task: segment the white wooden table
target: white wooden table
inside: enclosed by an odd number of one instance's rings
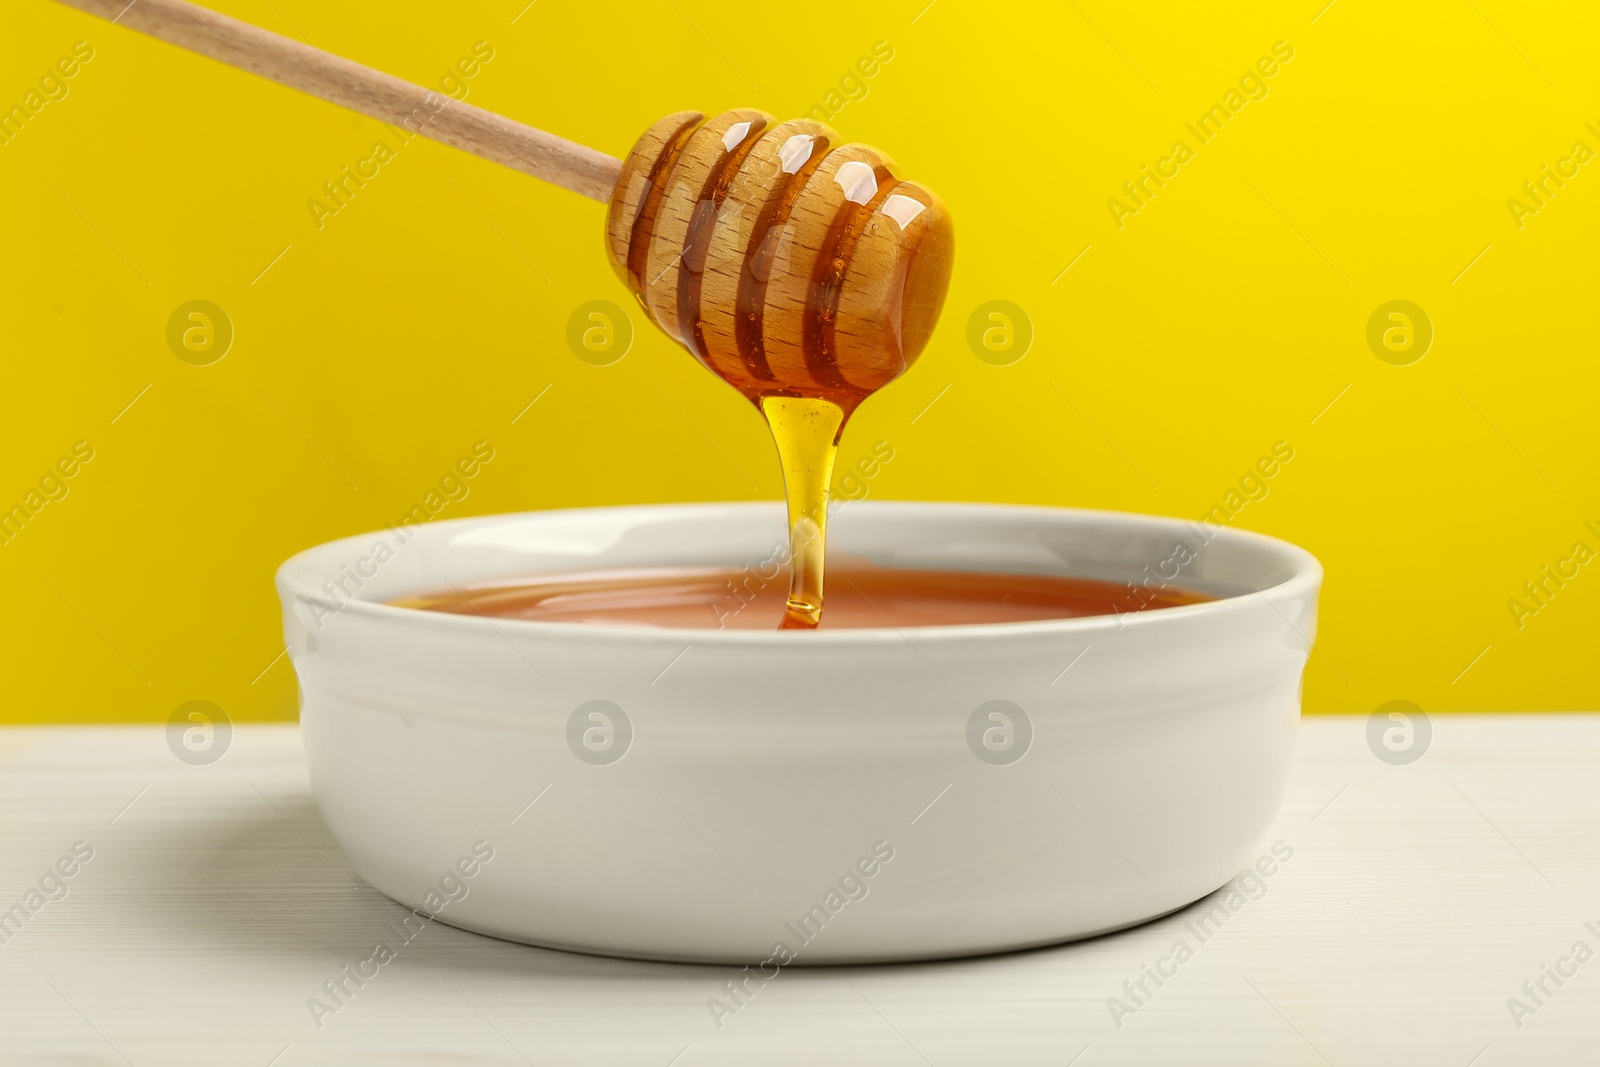
[[[470,1064],[936,1064],[1123,1064],[1548,1065],[1600,1063],[1600,957],[1579,966],[1568,955],[1578,940],[1600,954],[1600,716],[1435,717],[1431,748],[1419,763],[1391,767],[1368,750],[1365,718],[1307,719],[1284,810],[1261,851],[1279,838],[1294,851],[1259,893],[1202,943],[1189,926],[1203,905],[1118,935],[1042,951],[953,963],[838,969],[787,968],[719,1030],[706,1007],[732,969],[635,963],[531,949],[432,924],[318,1028],[306,1004],[345,965],[366,959],[405,911],[360,881],[316,815],[295,727],[242,726],[221,762],[194,768],[173,757],[160,727],[0,730],[0,909],[60,890],[0,946],[0,1062],[11,1064],[251,1065]],[[1165,958],[1180,938],[1193,950],[1173,975],[1134,1002],[1122,987]],[[1522,988],[1548,965],[1575,972],[1534,1001]],[[44,877],[81,840],[94,852],[70,877]],[[1114,996],[1136,1010],[1116,1023],[1107,1002]],[[1514,995],[1535,1010],[1514,1021],[1507,1000]]]

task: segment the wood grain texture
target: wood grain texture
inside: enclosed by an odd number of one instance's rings
[[[0,1063],[28,1065],[94,1064],[180,1067],[384,1064],[797,1065],[1096,1067],[1468,1066],[1592,1064],[1600,1006],[1600,960],[1588,962],[1517,1029],[1505,1004],[1522,986],[1600,924],[1600,715],[1434,716],[1431,750],[1410,767],[1384,765],[1367,748],[1364,716],[1306,719],[1281,815],[1261,838],[1260,853],[1281,839],[1294,853],[1204,944],[1188,930],[1224,893],[1140,928],[1078,944],[954,963],[783,970],[718,1029],[705,1006],[738,972],[727,968],[635,963],[529,948],[431,923],[319,1030],[305,1003],[345,966],[367,958],[407,912],[363,883],[320,820],[310,794],[299,731],[293,726],[240,726],[224,759],[205,768],[178,762],[159,727],[0,729],[0,911],[21,900],[75,840],[90,843],[96,855],[0,949]],[[519,819],[483,830],[499,851],[540,850],[542,810],[591,819],[597,836],[625,812],[578,811],[553,791]],[[1106,1003],[1185,937],[1195,955],[1117,1028]],[[898,833],[905,851],[939,830],[938,807]],[[1056,814],[1018,810],[1015,819],[1037,819],[1045,849]],[[1077,799],[1088,815],[1119,798]],[[957,788],[939,806],[964,802]]]
[[[765,381],[777,381],[767,364],[764,342],[765,287],[770,280],[774,256],[801,188],[825,155],[828,145],[838,143],[838,136],[824,124],[804,119],[782,123],[758,140],[731,181],[726,200],[748,209],[722,212],[713,230],[703,280],[700,312],[705,349],[720,377],[743,374]],[[785,146],[790,146],[786,170]]]
[[[665,175],[660,180],[662,194],[647,243],[646,275],[641,295],[654,322],[673,339],[687,345],[687,325],[679,320],[678,294],[694,264],[689,243],[691,225],[702,209],[715,210],[704,194],[716,168],[756,133],[750,131],[770,122],[770,115],[740,108],[706,119],[688,138]],[[728,143],[730,133],[736,126],[747,132]],[[656,235],[671,235],[671,239],[655,239]]]
[[[891,159],[863,144],[841,144],[832,129],[806,119],[778,124],[764,112],[736,110],[709,118],[680,112],[650,128],[629,154],[608,213],[608,249],[614,265],[657,325],[754,402],[772,395],[816,397],[836,403],[848,413],[868,395],[905,371],[925,347],[947,292],[954,245],[949,213],[929,189],[900,178]]]
[[[605,154],[343,58],[181,0],[57,0],[62,3],[357,112],[463,150],[605,203],[610,198],[622,163]]]
[[[634,262],[632,250],[635,245],[633,233],[636,226],[649,224],[640,220],[652,216],[656,209],[651,199],[659,200],[661,174],[682,143],[704,118],[703,113],[684,111],[661,118],[644,132],[622,164],[608,202],[606,233],[608,257],[621,280],[636,292],[641,288],[643,261]],[[640,244],[640,257],[647,247]]]

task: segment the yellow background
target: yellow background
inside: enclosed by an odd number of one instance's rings
[[[1600,522],[1594,455],[1600,162],[1591,162],[1519,230],[1505,202],[1582,140],[1600,150],[1600,18],[1593,4],[1417,3],[1070,4],[641,2],[618,9],[550,0],[466,4],[210,0],[226,13],[430,86],[480,40],[496,54],[470,82],[469,101],[617,155],[663,113],[754,104],[785,118],[810,110],[878,40],[895,54],[832,122],[847,137],[880,146],[949,202],[957,224],[957,265],[943,322],[919,364],[860,411],[844,437],[844,464],[886,439],[896,455],[869,484],[874,498],[1042,502],[1200,517],[1278,440],[1296,454],[1233,522],[1306,545],[1328,569],[1321,636],[1305,682],[1306,710],[1367,712],[1393,698],[1433,711],[1596,708],[1600,578],[1586,567],[1519,630],[1506,603]],[[184,700],[212,699],[236,719],[292,719],[296,698],[271,581],[276,564],[302,547],[395,522],[479,439],[497,454],[444,516],[631,502],[780,497],[777,459],[755,411],[642,322],[628,356],[606,368],[580,362],[564,341],[568,314],[587,300],[629,301],[603,258],[601,205],[429,141],[414,141],[319,231],[305,202],[387,133],[375,122],[43,0],[15,0],[0,15],[0,105],[18,102],[79,39],[96,55],[0,154],[5,415],[0,424],[0,503],[18,502],[77,440],[97,455],[0,555],[6,721],[163,720]],[[211,367],[181,363],[166,346],[167,317],[192,298],[220,304],[237,331],[230,353]],[[1368,316],[1392,298],[1425,308],[1437,335],[1424,359],[1403,368],[1380,361],[1365,343]],[[980,362],[965,340],[972,310],[997,298],[1023,307],[1036,333],[1030,352],[1008,367]],[[1185,129],[1281,39],[1295,54],[1204,148]],[[1175,179],[1118,229],[1106,202],[1182,137],[1198,150]]]

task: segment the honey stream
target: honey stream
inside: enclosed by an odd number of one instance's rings
[[[940,199],[918,182],[903,180],[888,157],[866,145],[844,142],[832,128],[807,118],[783,122],[754,109],[735,109],[716,116],[680,111],[647,129],[622,166],[608,211],[607,246],[612,265],[653,323],[758,408],[770,426],[784,474],[792,571],[782,629],[815,629],[821,620],[830,480],[843,427],[860,402],[907,370],[929,340],[948,286],[953,240],[949,215]]]
[[[769,396],[760,400],[760,408],[769,425],[779,454],[784,477],[791,553],[790,587],[781,629],[815,629],[820,623],[823,601],[826,530],[831,478],[846,412],[830,401],[814,398]]]

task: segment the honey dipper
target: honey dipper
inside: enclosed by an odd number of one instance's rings
[[[739,109],[708,118],[692,111],[666,116],[646,130],[624,161],[182,0],[59,0],[73,7],[607,203],[606,248],[612,265],[654,323],[759,408],[772,428],[784,470],[793,560],[785,628],[814,628],[820,619],[828,492],[837,442],[847,419],[864,398],[905,371],[922,351],[937,320],[947,287],[954,244],[949,214],[938,197],[921,185],[896,178],[893,162],[869,146],[843,143],[829,126],[807,119],[779,123],[763,111]]]

